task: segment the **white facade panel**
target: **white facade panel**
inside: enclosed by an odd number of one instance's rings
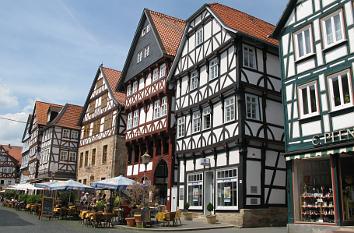
[[[317,121],[313,121],[301,124],[302,134],[304,136],[308,136],[318,134],[322,133],[321,132],[321,121],[319,120]]]
[[[353,122],[354,116],[354,112],[349,112],[351,113],[343,114],[342,114],[338,116],[333,116],[332,118],[333,126],[333,130],[345,129],[351,127],[353,127],[354,123]],[[347,120],[350,119],[352,120]]]
[[[307,71],[311,69],[315,68],[315,59],[307,59],[309,60],[298,62],[297,65],[297,72],[300,73]]]
[[[273,185],[278,186],[280,186],[285,187],[286,185],[286,171],[278,170],[277,170],[275,174],[275,176],[274,180]]]
[[[219,126],[223,124],[223,118],[222,114],[214,114],[213,121],[213,126],[215,127]],[[216,113],[220,113],[224,112],[222,110],[222,106],[221,102],[216,102],[218,103],[214,104],[213,108],[213,112]]]
[[[249,161],[249,159],[246,163],[247,168],[246,169],[246,184],[247,194],[257,195],[261,194],[261,162],[259,161]],[[256,186],[257,188],[257,192],[252,192],[251,189],[252,186]]]
[[[275,167],[276,161],[278,156],[278,152],[274,151],[266,151],[265,165],[271,167]]]
[[[217,155],[217,167],[223,166],[227,165],[227,162],[226,153],[224,152],[220,153]]]
[[[313,11],[312,0],[304,0],[306,1],[302,1],[297,7],[297,11],[296,12],[297,16],[297,20],[299,21],[307,17],[313,13]]]
[[[187,160],[186,163],[186,171],[193,171],[194,169],[194,165],[192,160]]]
[[[239,164],[239,159],[240,161],[239,155],[240,157],[239,152],[239,150],[230,150],[229,153],[229,164],[231,165],[235,164]]]
[[[278,57],[272,54],[268,53],[267,54],[267,73],[274,76],[279,77],[281,76],[280,66],[279,59]]]
[[[284,121],[283,110],[283,109],[282,105],[278,102],[277,102],[267,99],[266,116],[267,114],[267,122],[270,123],[282,126]],[[274,114],[275,113],[277,114]]]
[[[325,59],[327,63],[328,63],[335,60],[339,59],[341,57],[346,56],[348,52],[347,50],[347,46],[345,44],[340,47],[336,48],[338,49],[331,50],[325,53]]]
[[[248,158],[252,158],[261,159],[261,150],[256,148],[248,147],[247,150],[247,156]]]

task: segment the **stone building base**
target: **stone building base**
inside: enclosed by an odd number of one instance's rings
[[[271,207],[273,208],[257,209],[242,209],[238,212],[216,212],[217,220],[219,222],[234,225],[238,227],[250,228],[255,227],[275,227],[286,226],[287,222],[287,208],[283,207]],[[201,214],[194,213],[194,218],[195,216],[197,221],[204,221],[205,216]]]
[[[352,226],[336,226],[326,225],[306,224],[288,224],[288,233],[354,233],[354,227]]]

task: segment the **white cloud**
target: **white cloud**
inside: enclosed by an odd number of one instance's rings
[[[15,107],[19,105],[17,97],[11,94],[10,89],[6,86],[0,83],[0,106],[3,107],[7,108],[10,107]]]
[[[0,144],[22,145],[22,142],[21,142],[23,134],[26,124],[24,123],[16,122],[8,120],[6,120],[3,118],[13,119],[13,120],[26,122],[28,117],[28,113],[24,112],[21,112],[17,113],[13,113],[0,115]]]

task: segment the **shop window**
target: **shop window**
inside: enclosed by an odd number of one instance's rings
[[[216,179],[217,185],[217,209],[221,209],[225,207],[235,207],[238,205],[237,200],[237,181],[238,183],[237,176],[237,168],[232,168],[234,169],[221,170],[217,171],[217,175]]]
[[[295,49],[296,59],[300,59],[312,54],[313,52],[312,44],[312,40],[311,25],[308,25],[295,33],[294,40],[295,38]]]
[[[343,20],[343,15],[342,10],[340,10],[328,16],[321,20],[322,29],[325,47],[327,48],[339,43],[344,40],[344,32],[343,27],[344,29]]]
[[[201,173],[195,173],[191,174],[188,174],[187,183],[187,195],[188,201],[191,207],[197,207],[201,208],[202,206],[203,198],[203,174]]]
[[[352,98],[352,86],[350,74],[349,70],[347,70],[340,73],[329,76],[329,84],[330,94],[329,92],[330,97],[332,110],[336,110],[345,108],[351,106],[353,101]]]
[[[330,159],[314,159],[312,160],[300,160],[294,161],[295,178],[294,183],[294,216],[296,221],[322,223],[334,223],[335,215],[333,192],[331,178]]]
[[[354,164],[354,160],[350,155],[346,155],[346,156],[340,158],[341,173],[342,181],[342,188],[341,193],[342,191],[343,211],[343,215],[344,221],[354,221],[354,169],[353,171]]]
[[[302,117],[306,117],[310,116],[317,115],[319,111],[317,98],[318,94],[317,87],[317,82],[312,82],[310,83],[299,87],[299,94],[298,92],[299,98],[299,102],[300,114]]]

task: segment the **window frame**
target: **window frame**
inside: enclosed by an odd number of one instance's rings
[[[315,116],[319,114],[319,98],[318,89],[317,80],[315,80],[302,85],[298,86],[298,105],[299,109],[298,109],[300,114],[300,118],[303,119],[310,117]],[[311,101],[310,88],[311,86],[315,86],[316,107],[316,111],[312,112],[311,111]],[[308,98],[307,102],[307,106],[309,110],[309,113],[305,114],[304,111],[304,102],[302,92],[302,91],[306,89],[307,94]]]
[[[197,133],[201,131],[202,125],[202,119],[200,111],[198,110],[199,111],[194,111],[192,114],[192,133]]]
[[[190,86],[190,91],[193,91],[199,87],[199,76],[198,71],[193,71],[192,73],[191,71]]]
[[[204,108],[202,114],[202,128],[203,130],[210,129],[212,126],[212,116],[211,107],[207,106],[209,107]],[[209,127],[206,127],[205,125],[206,121],[205,118],[208,117],[209,115],[209,122],[210,120],[209,125],[210,123]]]
[[[68,154],[68,161],[71,162],[76,162],[76,155],[77,157],[76,152],[70,151]]]
[[[322,34],[323,48],[326,49],[327,49],[336,45],[346,40],[345,33],[346,28],[344,23],[343,10],[341,9],[338,10],[320,19],[321,30]],[[335,15],[339,15],[341,31],[341,37],[343,37],[339,40],[336,39],[336,34],[334,22],[334,16],[337,16]],[[326,22],[329,18],[331,20],[331,24],[332,36],[333,42],[330,44],[328,44]]]
[[[62,137],[66,139],[70,139],[70,130],[68,129],[63,129],[63,136]]]
[[[293,34],[294,41],[295,55],[296,61],[304,59],[314,54],[313,38],[312,31],[312,25],[310,24],[308,24]],[[307,53],[305,31],[309,30],[310,50],[311,51]],[[302,34],[302,40],[303,44],[302,44],[304,51],[304,55],[300,56],[299,45],[299,40],[298,35],[301,34]]]
[[[213,80],[219,77],[219,59],[217,58],[212,59],[209,63],[209,73],[208,75],[209,81]],[[215,74],[216,72],[216,76],[213,76],[213,74]],[[213,63],[215,64],[210,64]]]
[[[166,116],[167,114],[167,96],[164,96],[161,100],[161,104],[160,117]]]
[[[177,118],[177,138],[181,138],[185,136],[186,135],[185,120],[185,116],[180,116],[182,117]]]
[[[166,64],[164,63],[160,65],[159,70],[159,78],[162,78],[166,76]]]
[[[257,69],[257,65],[256,52],[256,48],[252,46],[245,44],[243,44],[242,47],[242,54],[243,58],[242,60],[243,66],[251,69]],[[245,49],[249,50],[248,51],[248,59],[247,59],[249,64],[250,64],[250,60],[249,51],[252,50],[253,52],[253,60],[252,58],[254,66],[254,67],[245,64]]]
[[[328,82],[329,88],[329,98],[331,107],[331,111],[335,111],[347,108],[353,106],[353,89],[352,84],[353,86],[352,77],[352,73],[351,69],[348,69],[332,74],[326,77]],[[333,90],[333,84],[332,79],[335,79],[333,78],[338,78],[338,82],[340,95],[340,99],[341,105],[335,106]],[[343,74],[347,74],[348,81],[349,95],[350,100],[349,103],[343,103],[345,102],[343,94],[343,90],[342,77]]]
[[[155,68],[152,73],[152,82],[157,82],[155,81],[159,80],[159,69],[157,68]]]
[[[198,29],[195,33],[195,47],[199,46],[199,45],[203,44],[204,40],[204,27],[202,27]]]
[[[128,130],[132,129],[133,123],[133,112],[129,112],[131,113],[128,113],[127,120],[127,128]]]
[[[60,152],[59,161],[68,161],[68,158],[69,152],[65,150],[61,150]]]
[[[247,93],[246,95],[245,93],[246,115],[246,119],[257,120],[261,120],[261,115],[259,105],[259,97],[256,95]],[[248,113],[248,98],[255,99],[255,102],[251,101],[253,102],[250,104],[255,104],[255,119],[253,116],[249,116]],[[253,113],[253,110],[252,111]]]
[[[236,96],[231,96],[229,97],[224,99],[224,123],[226,123],[234,121],[236,118],[236,109],[235,102],[236,104],[235,97]],[[233,111],[233,118],[230,118],[228,121],[227,118],[227,108],[230,107],[231,107]],[[233,99],[231,100],[234,100],[232,102],[234,103],[225,103],[229,100]]]
[[[133,123],[132,127],[134,128],[138,127],[139,123],[139,109],[138,109],[134,111],[133,118]]]
[[[160,118],[161,116],[161,110],[160,112],[161,108],[160,110],[161,107],[160,100],[156,100],[155,102],[154,100],[153,107],[153,118],[154,120]]]
[[[132,86],[133,85],[129,84],[127,86],[127,96],[130,96],[132,93]]]
[[[137,64],[138,64],[142,61],[143,57],[143,51],[142,50],[138,52],[137,55]]]
[[[144,56],[145,58],[149,56],[150,54],[150,46],[149,45],[145,47],[144,50]]]

